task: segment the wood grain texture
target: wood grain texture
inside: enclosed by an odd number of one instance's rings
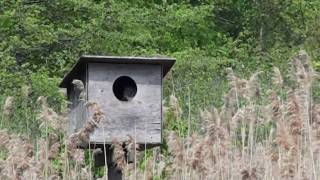
[[[162,140],[161,138],[162,122],[161,102],[162,96],[162,69],[161,65],[127,64],[90,63],[88,66],[88,76],[87,93],[89,102],[97,102],[102,108],[106,116],[106,120],[102,123],[100,125],[90,137],[90,141],[93,143],[102,144],[103,142],[110,143],[114,140],[121,141],[127,141],[130,136],[136,139],[137,143],[160,144]],[[115,96],[112,89],[114,81],[121,76],[127,76],[132,78],[137,84],[137,92],[134,98],[130,101],[120,101]]]
[[[81,92],[72,85],[70,85],[67,90],[68,98],[71,104],[69,104],[70,111],[68,119],[69,119],[68,124],[68,132],[67,130],[68,135],[72,135],[71,134],[76,132],[81,128],[82,128],[84,123],[85,123],[88,118],[87,109],[85,106],[85,102],[83,101],[79,101],[79,97],[81,93]],[[87,82],[86,77],[86,72],[82,72],[84,73],[81,75],[79,80],[81,80],[84,85],[85,86],[84,91],[86,91],[86,86]]]

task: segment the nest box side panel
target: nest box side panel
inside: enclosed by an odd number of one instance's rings
[[[105,114],[106,118],[94,132],[90,137],[90,141],[93,143],[101,144],[105,142],[110,143],[114,140],[121,142],[128,140],[130,136],[135,139],[137,143],[146,144],[161,144],[162,116],[161,108],[162,106],[162,65],[138,64],[119,64],[97,63],[90,63],[88,66],[88,102],[97,102],[102,108]]]
[[[78,80],[82,80],[81,81],[83,85],[83,89],[80,88],[79,85],[75,85],[71,83],[70,84],[67,89],[68,95],[68,99],[71,104],[69,105],[70,111],[68,119],[68,133],[69,135],[76,132],[83,127],[83,125],[85,122],[87,118],[87,113],[85,105],[86,97],[86,87],[87,81],[86,72],[87,71],[83,72]]]

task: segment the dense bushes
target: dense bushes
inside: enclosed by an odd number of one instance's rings
[[[183,118],[187,118],[190,107],[193,119],[198,115],[199,108],[222,105],[222,96],[227,87],[226,80],[226,67],[232,67],[241,77],[247,77],[252,71],[259,69],[269,73],[273,65],[277,66],[283,71],[287,71],[287,61],[297,49],[304,47],[313,58],[315,67],[319,67],[318,38],[317,28],[319,24],[317,20],[319,3],[307,1],[285,1],[271,0],[267,2],[245,1],[194,1],[181,0],[177,1],[129,1],[69,0],[60,0],[56,1],[0,1],[0,92],[2,99],[7,96],[13,96],[18,100],[21,95],[21,87],[30,87],[30,93],[27,98],[34,100],[40,95],[48,96],[48,102],[57,110],[61,110],[62,97],[59,93],[57,86],[62,77],[70,68],[81,54],[152,56],[166,55],[177,58],[177,63],[165,83],[165,98],[174,93],[182,104]],[[27,118],[20,113],[16,114],[20,122]],[[33,105],[28,105],[32,110]]]
[[[293,70],[287,61],[300,49],[306,49],[316,70],[320,69],[320,48],[319,17],[320,1],[297,0],[276,0],[258,1],[238,0],[164,0],[140,1],[126,0],[122,1],[106,0],[66,0],[44,1],[16,0],[18,1],[0,1],[0,129],[5,128],[13,133],[21,133],[31,139],[30,143],[5,131],[0,130],[0,149],[0,171],[4,169],[3,175],[23,177],[21,173],[36,173],[40,177],[72,176],[81,172],[83,177],[91,177],[90,150],[85,159],[82,151],[75,154],[79,155],[75,162],[71,161],[73,169],[67,169],[66,145],[62,137],[54,137],[52,141],[48,135],[48,126],[43,127],[44,119],[48,118],[59,124],[65,116],[58,116],[55,112],[62,113],[67,109],[64,95],[59,91],[58,84],[81,54],[144,56],[169,56],[177,59],[177,63],[166,78],[164,89],[166,112],[164,137],[166,138],[160,155],[156,150],[146,152],[144,159],[137,163],[141,168],[153,173],[151,177],[161,178],[168,177],[202,177],[227,179],[241,176],[245,179],[259,178],[263,174],[267,177],[296,177],[315,178],[319,176],[317,172],[311,172],[319,165],[316,157],[312,157],[317,150],[317,127],[319,110],[317,103],[320,99],[319,83],[314,82],[314,86],[303,89],[313,93],[305,101],[301,96],[299,86],[294,89],[295,82],[288,76],[292,70],[298,74],[297,69]],[[234,80],[248,83],[252,80],[250,75],[256,70],[264,72],[259,75],[261,90],[258,98],[249,100],[244,97],[224,96],[228,91],[233,93],[234,88],[244,90]],[[285,88],[279,91],[272,83],[276,82],[273,77],[282,74]],[[297,153],[310,172],[300,169],[301,165],[294,153]],[[307,114],[304,104],[313,104],[312,114]],[[288,96],[289,87],[297,94],[298,100]],[[244,123],[237,122],[237,126],[229,127],[236,118],[242,118]],[[224,166],[220,163],[214,163],[217,157],[230,163]],[[275,92],[275,98],[270,102],[270,86]],[[47,152],[49,147],[53,149],[55,156],[48,160],[51,151]],[[49,105],[43,106],[43,99],[38,96],[45,96]],[[275,66],[280,69],[278,75],[273,72]],[[270,151],[263,153],[258,149],[267,150],[272,147]],[[38,150],[31,147],[33,142],[36,147],[40,146]],[[139,177],[151,175],[143,172]],[[296,142],[303,139],[301,146]],[[309,80],[300,78],[302,83]],[[297,107],[301,108],[302,112],[297,112]],[[303,71],[308,71],[302,67],[298,67]],[[21,162],[21,166],[17,166],[16,162]],[[23,146],[21,151],[17,145]],[[210,107],[216,107],[220,112]],[[127,172],[132,175],[132,169]],[[237,74],[239,78],[230,74]],[[104,169],[100,170],[103,175]]]

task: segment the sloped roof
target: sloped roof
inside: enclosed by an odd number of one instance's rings
[[[83,55],[85,56],[81,56],[71,70],[64,78],[60,84],[60,87],[65,88],[68,86],[73,79],[79,79],[81,75],[81,74],[85,72],[86,64],[91,63],[104,63],[123,64],[155,64],[162,65],[163,69],[162,67],[163,73],[162,71],[163,77],[164,77],[175,63],[175,59],[171,58],[155,57],[140,57],[118,56],[103,56]]]

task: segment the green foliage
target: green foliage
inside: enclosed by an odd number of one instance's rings
[[[36,114],[39,107],[35,102],[39,96],[46,96],[50,105],[56,110],[60,111],[64,110],[64,98],[59,91],[58,84],[65,73],[69,71],[71,67],[80,55],[85,54],[113,55],[170,56],[176,58],[177,62],[173,70],[167,76],[164,89],[165,99],[171,94],[175,94],[181,103],[183,113],[179,122],[171,121],[169,127],[178,131],[182,134],[186,133],[188,117],[194,124],[198,116],[198,110],[210,106],[221,106],[224,93],[227,88],[225,67],[231,67],[241,76],[246,77],[257,69],[264,70],[267,79],[273,65],[280,67],[281,71],[288,72],[287,62],[293,52],[304,47],[312,57],[316,68],[320,68],[320,58],[319,49],[320,35],[318,30],[320,26],[318,10],[320,6],[319,1],[295,0],[241,1],[227,0],[169,0],[137,1],[127,0],[123,1],[77,0],[37,1],[20,0],[16,1],[0,1],[0,92],[3,103],[6,96],[14,96],[14,114],[8,119],[10,129],[31,133],[36,129]],[[30,88],[27,97],[20,92],[26,86]]]
[[[49,97],[48,102],[51,107],[53,107],[58,110],[61,110],[61,105],[63,105],[65,101],[65,99],[63,95],[59,90],[59,84],[61,79],[59,78],[50,78],[50,76],[44,72],[39,72],[32,74],[30,78],[31,82],[32,96],[35,98],[40,96]]]

